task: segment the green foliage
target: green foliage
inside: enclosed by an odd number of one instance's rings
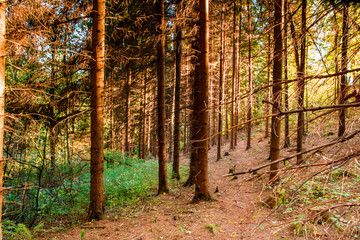
[[[44,179],[44,183],[41,188],[33,187],[27,188],[24,195],[18,193],[21,191],[10,191],[6,196],[7,202],[22,202],[24,207],[19,210],[9,204],[4,205],[9,213],[11,210],[15,210],[12,214],[8,214],[7,219],[9,219],[6,228],[14,235],[32,233],[21,229],[27,226],[33,227],[33,223],[41,219],[45,221],[50,221],[62,216],[72,216],[73,220],[77,221],[81,215],[86,213],[89,204],[90,182],[89,164],[80,162],[77,165],[74,161],[72,168],[67,164],[57,166],[65,176],[48,176],[46,172],[41,173]],[[142,160],[131,156],[123,155],[119,152],[109,152],[104,153],[106,162],[104,173],[104,184],[106,200],[106,208],[120,208],[150,196],[151,192],[155,193],[158,181],[158,163],[154,160]],[[32,178],[27,178],[29,186],[36,186],[38,178],[36,173]],[[187,167],[181,167],[180,170],[183,176],[188,169]],[[12,185],[17,185],[12,180],[8,180],[7,184]],[[171,166],[168,167],[168,176],[171,176]],[[15,225],[11,222],[20,222],[23,224]],[[31,231],[34,233],[36,227]]]
[[[12,240],[30,240],[34,239],[34,235],[40,231],[41,231],[44,225],[43,221],[40,223],[35,227],[31,230],[24,224],[21,223],[17,224],[12,221],[8,220],[3,220],[5,221],[2,221],[3,234],[5,238],[5,239]]]

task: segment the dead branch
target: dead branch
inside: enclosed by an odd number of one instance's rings
[[[306,150],[278,160],[253,168],[247,169],[249,170],[234,173],[230,174],[223,175],[223,177],[233,176],[237,175],[241,175],[251,173],[257,172],[259,170],[267,167],[273,164],[286,161],[291,159],[301,154],[304,154],[317,150],[334,145],[338,143],[346,141],[354,137],[358,134],[360,133],[360,129],[347,136],[339,138],[329,143],[314,147]],[[360,152],[357,152],[348,156],[346,156],[352,158],[357,156],[360,155]],[[345,161],[343,160],[336,160],[339,161]],[[305,165],[300,165],[303,166]]]
[[[360,106],[360,101],[356,103],[343,104],[335,105],[324,106],[309,108],[304,108],[287,111],[276,113],[278,114],[273,114],[257,117],[243,122],[233,126],[233,127],[226,129],[211,136],[210,137],[199,140],[194,140],[192,141],[193,143],[198,142],[209,140],[219,135],[231,130],[235,128],[241,127],[243,125],[247,124],[247,123],[263,119],[272,117],[285,115],[297,113],[302,112],[311,112],[329,109],[335,109],[333,110],[344,108],[356,107]]]

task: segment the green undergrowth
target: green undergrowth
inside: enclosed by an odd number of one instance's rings
[[[54,175],[56,185],[39,188],[34,187],[26,189],[22,195],[17,191],[12,191],[7,194],[6,199],[9,202],[21,202],[27,206],[19,204],[18,211],[8,212],[3,225],[5,239],[31,239],[33,229],[37,229],[39,225],[43,226],[43,222],[70,221],[75,224],[86,215],[89,204],[90,184],[90,167],[88,163],[84,166],[78,166],[79,169],[66,170],[62,172],[73,172],[72,176],[68,175],[64,176]],[[106,152],[105,157],[104,182],[106,205],[106,210],[116,211],[137,204],[136,202],[155,196],[158,182],[158,161],[147,159],[145,160],[130,156],[123,156],[118,152]],[[188,167],[181,167],[182,176],[185,176]],[[168,167],[169,180],[171,176],[171,163]],[[174,186],[177,182],[170,180],[170,184]],[[67,166],[60,166],[64,169]]]

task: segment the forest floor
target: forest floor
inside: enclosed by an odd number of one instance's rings
[[[67,239],[73,240],[78,239],[92,240],[99,239],[132,239],[136,240],[167,239],[290,239],[307,239],[302,237],[296,237],[294,231],[289,226],[289,220],[278,212],[263,205],[271,192],[266,186],[268,177],[256,181],[248,180],[255,177],[251,175],[241,175],[236,179],[222,176],[229,173],[229,169],[236,166],[236,171],[243,171],[268,162],[269,147],[269,138],[265,140],[263,132],[255,134],[259,137],[252,139],[252,148],[246,151],[245,146],[246,142],[244,136],[239,137],[238,146],[231,152],[227,143],[223,148],[223,152],[229,152],[220,161],[216,161],[216,145],[209,150],[209,171],[210,189],[216,201],[193,204],[191,202],[194,192],[193,188],[183,188],[180,184],[168,194],[149,199],[133,207],[121,211],[114,211],[108,212],[107,219],[95,222],[86,222],[61,232],[49,233],[40,239],[58,240]],[[306,141],[308,145],[318,141],[318,139],[312,139]],[[282,149],[282,156],[289,155],[289,150]],[[182,163],[186,165],[188,161],[183,157]]]

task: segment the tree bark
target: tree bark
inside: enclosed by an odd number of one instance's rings
[[[177,19],[175,49],[175,59],[176,63],[175,68],[176,73],[175,80],[175,100],[174,123],[174,151],[173,162],[172,177],[180,181],[179,161],[180,163],[180,98],[181,78],[182,50],[181,43],[182,35],[182,31],[179,25],[180,13],[179,14],[180,8],[180,0],[178,0],[176,8]]]
[[[235,91],[236,87],[237,64],[237,35],[236,33],[237,23],[236,19],[237,15],[237,5],[235,0],[234,0],[233,5],[233,52],[232,56],[233,60],[233,64],[232,69],[233,67],[232,76],[232,92],[231,99],[232,97],[231,106],[231,131],[230,148],[231,150],[235,148],[235,141],[237,128],[233,127],[235,126],[236,108],[236,100],[235,102],[236,95]]]
[[[252,39],[251,30],[252,32],[251,15],[250,4],[249,0],[247,0],[248,19],[248,90],[249,92],[247,108],[247,120],[250,120],[252,117],[252,93],[253,89],[252,82],[252,42],[251,44]],[[251,122],[248,122],[246,127],[247,131],[247,141],[246,150],[250,149],[251,147]]]
[[[242,0],[240,0],[239,3],[238,11],[239,17],[238,31],[237,46],[237,56],[238,61],[237,65],[237,86],[236,90],[237,94],[236,103],[236,110],[235,125],[238,125],[239,121],[241,102],[241,98],[239,97],[241,88],[241,74],[242,58],[241,53],[242,33]],[[236,128],[235,137],[235,146],[237,146],[238,141],[237,136],[238,132],[238,128]]]
[[[140,157],[141,159],[145,159],[146,157],[146,117],[146,106],[147,108],[146,99],[147,86],[146,71],[143,78],[143,94],[142,98],[141,123],[141,147],[141,151],[139,150]]]
[[[129,118],[129,113],[130,97],[130,93],[131,75],[131,69],[129,65],[128,67],[128,71],[125,86],[125,153],[126,155],[129,154],[130,150],[129,137],[129,127],[130,123]]]
[[[224,39],[223,34],[223,0],[221,2],[221,10],[220,29],[220,57],[219,84],[219,93],[218,122],[218,133],[222,132],[222,123],[223,125],[222,117],[222,113],[223,93],[223,44]],[[217,155],[217,160],[218,162],[221,158],[222,137],[222,133],[218,135]]]
[[[158,142],[159,154],[158,158],[159,162],[159,179],[158,194],[165,193],[169,192],[167,177],[166,147],[166,141],[165,130],[166,126],[165,111],[165,52],[165,34],[164,30],[165,26],[164,4],[164,0],[157,0],[158,19],[157,36],[158,36],[157,51],[157,61],[158,93]]]
[[[208,0],[199,0],[199,17],[200,15],[199,24],[199,57],[198,59],[199,63],[195,67],[197,75],[196,74],[193,90],[193,98],[194,102],[193,107],[194,120],[192,124],[197,131],[194,134],[194,140],[206,139],[208,137],[208,108],[207,110],[208,102],[208,69],[208,50],[209,52],[208,37],[209,33],[208,28]],[[193,199],[194,203],[203,200],[211,200],[212,198],[208,186],[208,141],[206,140],[205,141],[193,143],[193,147],[197,154],[197,172],[195,176],[195,194]]]
[[[283,45],[281,25],[282,0],[274,0],[274,7],[275,8],[274,15],[274,36],[275,44],[274,48],[273,65],[273,100],[272,113],[277,114],[281,106],[281,92],[282,66],[282,51]],[[279,116],[273,116],[271,123],[271,133],[270,154],[270,158],[271,162],[275,162],[279,158],[280,154],[280,148],[281,120]],[[279,180],[278,171],[278,163],[273,163],[270,167],[271,172],[270,177],[270,182],[276,182]]]
[[[269,30],[268,37],[268,43],[267,62],[267,85],[270,86],[271,65],[271,33]],[[263,137],[268,138],[269,136],[269,118],[266,118],[265,127],[265,136]],[[266,92],[266,101],[269,102],[270,102],[270,87],[267,87]],[[269,104],[268,104],[265,106],[266,110],[265,108],[266,115],[268,115],[270,110],[269,108]]]
[[[4,118],[5,110],[4,112],[5,106],[4,102],[5,82],[5,61],[6,51],[5,46],[6,42],[5,38],[6,20],[6,2],[3,0],[0,3],[0,225],[2,221],[2,214],[3,192],[3,165],[4,161],[3,157],[4,137]],[[0,239],[2,239],[2,231],[0,226]]]
[[[302,19],[301,33],[300,56],[300,62],[299,60],[300,65],[297,73],[298,81],[297,87],[298,89],[298,108],[304,108],[304,102],[305,82],[304,78],[305,74],[305,65],[306,61],[305,57],[306,43],[306,12],[307,0],[302,0],[302,15],[301,19]],[[305,130],[304,112],[302,111],[298,113],[297,120],[297,152],[302,152],[303,148],[303,138]],[[303,160],[302,155],[297,155],[297,164],[300,164]]]
[[[346,71],[348,62],[347,56],[347,52],[349,37],[349,23],[348,25],[349,19],[349,12],[348,10],[349,6],[348,2],[343,5],[343,9],[342,11],[343,15],[342,30],[342,38],[341,59],[341,71]],[[339,112],[339,120],[338,135],[339,137],[344,135],[346,128],[346,110],[342,108]],[[345,75],[341,75],[340,84],[339,100],[339,104],[343,104],[345,101],[346,90],[347,82],[347,76]]]
[[[288,81],[288,48],[287,39],[288,29],[288,25],[287,21],[288,21],[287,17],[288,13],[288,5],[287,0],[283,0],[283,7],[284,11],[283,18],[284,39],[283,37],[284,43],[284,81]],[[286,148],[290,147],[290,143],[289,124],[289,115],[285,115],[284,122],[284,148]],[[285,111],[289,111],[289,87],[288,83],[285,83],[284,99],[285,107]]]
[[[104,218],[104,176],[103,178],[104,170],[104,162],[103,153],[104,149],[103,136],[103,95],[104,81],[105,59],[105,0],[93,0],[93,13],[92,46],[93,56],[91,64],[91,175],[90,198],[89,219],[100,220]]]

